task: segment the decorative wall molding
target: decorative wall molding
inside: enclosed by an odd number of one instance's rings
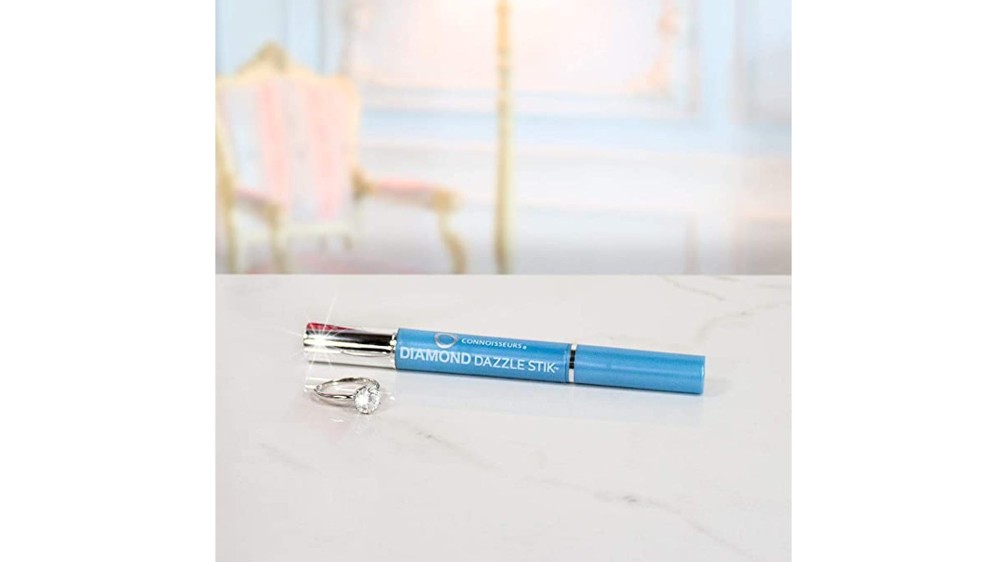
[[[735,84],[733,95],[737,116],[743,122],[755,124],[791,125],[791,0],[741,0],[736,3],[736,21],[734,46],[735,72]]]
[[[698,85],[697,0],[594,0],[573,11],[571,25],[566,24],[568,3],[554,0],[516,0],[511,3],[514,84],[518,114],[592,115],[675,119],[691,115],[698,108]],[[345,40],[341,48],[342,69],[360,83],[368,108],[489,113],[495,110],[495,0],[465,0],[461,2],[402,0],[344,0],[337,2],[342,15],[336,28],[324,30],[328,34],[337,34]]]

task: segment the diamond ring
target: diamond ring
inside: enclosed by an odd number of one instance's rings
[[[323,400],[337,402],[351,400],[358,411],[363,414],[372,414],[378,407],[381,400],[379,382],[373,379],[358,377],[343,378],[325,381],[315,386],[312,391],[315,395]],[[354,387],[353,392],[326,392],[331,389],[338,387]]]

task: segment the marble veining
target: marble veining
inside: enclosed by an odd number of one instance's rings
[[[704,343],[712,330],[725,323],[734,321],[747,320],[759,312],[771,310],[782,307],[791,306],[791,301],[786,302],[770,303],[757,306],[744,310],[737,311],[708,319],[698,329],[695,335],[694,341],[698,344]]]
[[[714,292],[696,287],[683,283],[675,277],[663,276],[660,279],[672,286],[682,290],[687,291],[692,293],[709,297],[721,302],[723,302],[727,299],[723,296]]]
[[[790,279],[786,277],[581,277],[287,277],[218,277],[217,436],[217,539],[219,561],[366,559],[371,560],[659,560],[778,561],[790,559]],[[303,363],[299,331],[307,318],[387,328],[397,325],[526,338],[579,341],[702,353],[707,356],[706,394],[695,396],[570,385],[403,372]],[[359,374],[379,379],[386,394],[381,408],[370,416],[316,402],[303,387],[324,379]]]

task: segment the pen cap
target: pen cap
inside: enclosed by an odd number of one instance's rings
[[[309,322],[303,334],[303,344],[308,361],[391,368],[395,366],[394,353],[396,342],[395,331],[365,328],[356,328]]]
[[[576,349],[573,363],[574,383],[698,394],[703,393],[705,356],[580,345]]]

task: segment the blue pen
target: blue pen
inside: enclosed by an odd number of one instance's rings
[[[313,361],[391,368],[402,370],[592,385],[699,394],[703,393],[705,356],[504,338],[408,329],[387,330],[345,327],[319,323],[308,323],[304,335],[304,344],[309,359]]]

